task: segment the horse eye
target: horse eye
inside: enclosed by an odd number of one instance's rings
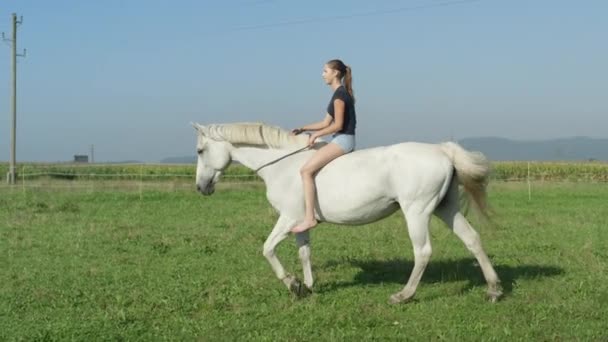
[[[197,154],[199,154],[199,155],[203,153],[203,149],[197,149]]]

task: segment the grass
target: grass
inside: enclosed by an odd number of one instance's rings
[[[451,340],[606,340],[608,236],[606,229],[608,184],[548,183],[534,185],[530,202],[525,183],[492,183],[489,196],[495,212],[492,223],[474,223],[503,283],[505,298],[494,306],[484,300],[485,285],[481,272],[464,246],[435,219],[432,223],[433,258],[424,275],[414,302],[395,306],[387,305],[388,296],[402,288],[412,267],[412,250],[400,213],[374,224],[352,229],[326,225],[313,230],[313,269],[316,279],[314,295],[301,301],[291,297],[274,275],[261,253],[262,245],[276,218],[260,186],[237,187],[224,184],[212,197],[203,197],[190,190],[159,191],[146,188],[141,191],[91,191],[0,188],[0,340],[242,340],[345,340],[358,339]],[[299,273],[301,269],[292,238],[282,242],[277,253],[288,270]]]

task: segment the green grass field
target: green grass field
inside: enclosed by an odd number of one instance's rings
[[[460,241],[434,219],[432,225],[433,258],[423,277],[414,302],[395,306],[387,304],[389,295],[401,289],[411,270],[413,253],[400,213],[375,224],[355,228],[323,225],[313,231],[313,270],[316,278],[315,293],[306,299],[294,299],[276,278],[261,253],[263,243],[276,219],[260,185],[240,186],[220,185],[215,195],[208,198],[184,189],[127,191],[91,189],[0,188],[0,341],[104,340],[345,340],[396,339],[417,341],[436,340],[606,340],[608,315],[608,245],[607,218],[608,183],[548,183],[533,185],[531,202],[524,183],[491,183],[489,194],[495,212],[492,224],[472,219],[504,285],[505,298],[495,305],[485,301],[485,285],[479,269]],[[299,274],[301,269],[292,237],[281,244],[277,253],[288,270]]]

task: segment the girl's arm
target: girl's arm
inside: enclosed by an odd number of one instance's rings
[[[345,104],[343,100],[337,99],[334,102],[334,112],[335,118],[333,123],[329,124],[325,127],[315,132],[311,137],[312,142],[317,138],[325,135],[334,133],[340,131],[343,127],[345,111]],[[328,116],[331,121],[331,116],[328,114],[326,120]]]
[[[332,117],[328,114],[327,113],[323,121],[318,122],[298,128],[293,130],[295,132],[294,133],[298,134],[304,131],[314,131],[321,130],[331,125]]]

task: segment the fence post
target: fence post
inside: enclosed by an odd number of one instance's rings
[[[25,171],[25,165],[22,165],[22,169],[21,173],[22,177],[22,187],[23,195],[25,196],[26,191],[25,188],[25,174],[24,169]]]
[[[527,175],[528,193],[528,200],[531,201],[531,188],[530,171],[530,163],[528,160],[527,167]]]
[[[140,201],[143,199],[142,186],[143,188],[142,180],[143,182],[143,165],[140,165],[140,180],[139,185]]]

